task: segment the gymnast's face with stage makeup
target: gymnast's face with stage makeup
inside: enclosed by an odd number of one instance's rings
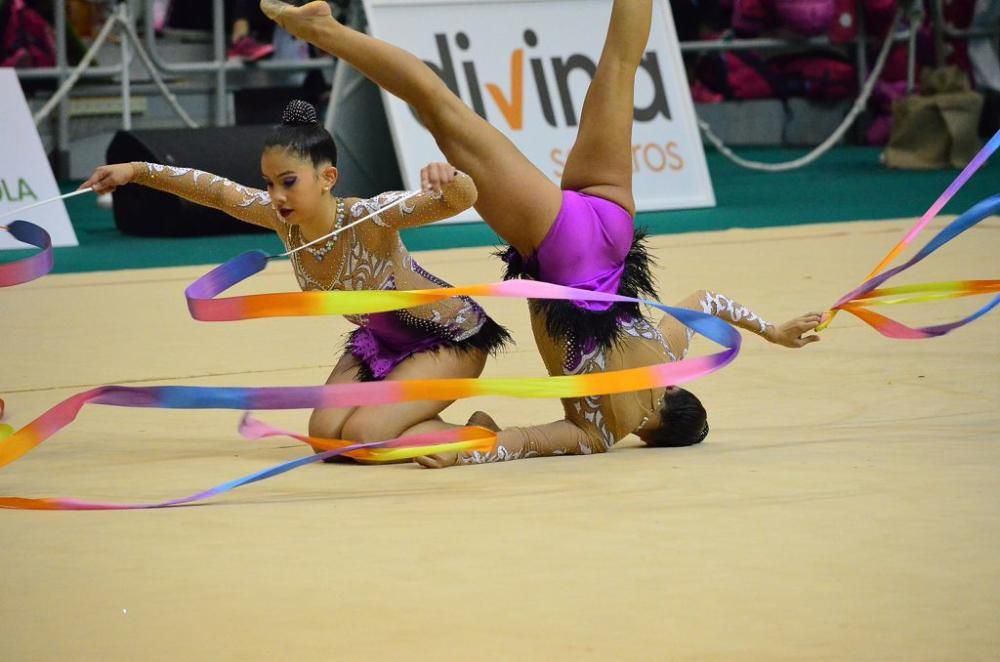
[[[301,225],[321,232],[327,228],[321,226],[325,221],[328,225],[331,191],[337,179],[337,169],[329,162],[314,164],[311,159],[304,158],[290,149],[274,146],[265,150],[261,157],[261,172],[274,209],[284,223]]]
[[[319,122],[314,107],[303,102],[293,102],[286,108],[281,124],[270,133],[264,144],[261,159],[261,171],[273,207],[282,223],[301,226],[303,237],[315,238],[331,231],[330,219],[343,220],[336,207],[336,202],[331,192],[337,180],[337,149],[332,137]]]

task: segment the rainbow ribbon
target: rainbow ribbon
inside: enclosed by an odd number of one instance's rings
[[[396,440],[389,446],[378,444],[365,444],[307,436],[279,429],[245,414],[238,427],[240,434],[251,441],[274,437],[287,437],[300,441],[318,451],[334,451],[338,454],[358,460],[373,462],[392,462],[422,456],[458,450],[472,450],[493,451],[498,435],[488,430],[474,426],[410,436]]]
[[[38,278],[49,273],[53,266],[53,254],[51,238],[47,231],[37,225],[24,221],[16,220],[5,226],[0,226],[0,230],[6,229],[17,241],[42,249],[40,253],[6,264],[0,264],[0,287],[7,287],[25,283]]]
[[[919,328],[914,328],[869,310],[870,305],[893,305],[935,301],[998,292],[997,280],[973,280],[927,283],[891,288],[875,289],[887,280],[918,263],[946,243],[1000,209],[1000,196],[994,196],[978,203],[943,229],[933,238],[910,260],[896,268],[883,272],[886,266],[896,258],[937,215],[962,187],[987,161],[1000,146],[1000,130],[986,144],[893,249],[887,254],[858,287],[841,297],[831,308],[817,331],[821,331],[829,325],[840,309],[854,315],[883,335],[895,339],[922,339],[944,335],[981,317],[1000,304],[1000,295],[974,313],[956,322]]]
[[[672,363],[588,375],[508,379],[449,379],[371,382],[303,387],[208,387],[174,386],[146,387],[103,386],[70,397],[5,439],[0,432],[0,467],[11,464],[73,421],[85,404],[148,408],[266,410],[362,406],[418,400],[454,400],[479,396],[498,395],[522,398],[573,398],[648,389],[684,383],[716,371],[734,360],[741,346],[741,335],[726,322],[701,312],[667,306],[654,302],[530,281],[515,281],[457,288],[411,291],[304,292],[217,299],[211,298],[262,270],[270,258],[261,251],[252,251],[236,257],[195,281],[186,291],[189,307],[195,319],[218,321],[294,315],[360,314],[406,308],[458,295],[627,302],[636,302],[660,309],[725,348],[722,352]],[[369,453],[365,459],[381,461],[434,453],[482,448],[496,440],[475,427],[471,437],[449,438],[435,432],[414,442],[413,437],[367,445],[342,446],[345,442],[329,441],[334,447],[326,453],[340,454],[367,449],[389,449],[393,452]],[[116,505],[54,498],[42,499],[0,498],[0,507],[47,509],[121,509],[166,507],[205,498],[324,458],[322,454],[288,463],[179,500],[150,504]],[[308,438],[314,448],[324,448],[323,440]]]
[[[327,448],[328,450],[268,468],[185,497],[152,503],[117,504],[62,498],[34,498],[0,497],[0,508],[27,510],[123,510],[167,508],[184,505],[216,496],[242,486],[265,480],[303,466],[321,461],[339,455],[374,461],[390,461],[449,451],[478,450],[489,451],[495,446],[496,434],[475,426],[445,431],[412,436],[387,441],[355,444],[334,440],[311,439],[309,443],[316,448]],[[253,421],[240,426],[246,428],[246,436],[251,436],[261,424]],[[279,434],[260,431],[257,438]]]
[[[531,281],[520,281],[415,291],[298,292],[217,299],[218,295],[264,269],[271,256],[254,250],[230,260],[191,284],[185,292],[192,318],[207,321],[231,321],[266,317],[363,314],[413,307],[458,295],[641,303],[660,309],[726,349],[713,355],[647,367],[586,375],[519,379],[443,379],[274,388],[150,387],[105,386],[70,397],[12,435],[0,429],[0,468],[15,461],[73,420],[86,403],[117,406],[198,409],[280,409],[359,406],[417,400],[451,400],[495,394],[523,398],[569,398],[641,390],[688,382],[717,370],[734,360],[741,346],[741,337],[732,327],[711,315],[652,302]],[[922,338],[945,334],[980,317],[1000,303],[1000,296],[968,318],[949,324],[915,330],[867,310],[865,306],[910,303],[1000,291],[1000,281],[961,281],[876,289],[878,285],[928,256],[935,250],[998,209],[1000,195],[982,202],[944,229],[911,260],[896,269],[877,275],[916,235],[1000,145],[999,131],[905,238],[872,273],[866,282],[844,297],[831,310],[830,320],[837,310],[849,311],[891,338]],[[203,499],[340,453],[378,461],[493,445],[494,435],[479,428],[461,428],[445,434],[438,433],[369,444],[359,444],[289,435],[325,452],[274,467],[184,498],[152,504],[119,505],[63,499],[0,498],[0,507],[44,509],[121,509],[169,507]],[[253,438],[287,434],[246,418],[240,429]],[[23,222],[20,235],[49,253],[47,272],[51,267],[51,244],[32,242],[32,225]]]
[[[983,316],[1000,304],[1000,294],[973,314],[954,322],[918,328],[914,328],[869,310],[868,306],[881,305],[895,305],[934,301],[1000,292],[1000,280],[969,280],[916,284],[891,288],[877,289],[879,285],[921,261],[945,244],[991,215],[1000,213],[1000,195],[996,195],[977,204],[956,219],[937,234],[912,258],[901,265],[870,278],[863,284],[843,297],[834,305],[834,310],[842,310],[856,316],[886,337],[911,340],[942,336]]]

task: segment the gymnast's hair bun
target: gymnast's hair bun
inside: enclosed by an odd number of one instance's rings
[[[286,107],[282,116],[282,124],[289,126],[296,126],[318,124],[318,119],[317,111],[314,106],[307,102],[302,100],[292,100]]]

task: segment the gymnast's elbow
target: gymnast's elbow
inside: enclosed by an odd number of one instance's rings
[[[456,171],[456,177],[443,188],[443,201],[447,208],[457,213],[465,210],[473,206],[476,202],[478,198],[478,191],[474,182],[470,176],[460,171]]]

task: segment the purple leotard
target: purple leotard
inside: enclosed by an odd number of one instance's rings
[[[381,380],[406,358],[420,352],[449,348],[460,351],[478,351],[494,354],[504,347],[511,339],[507,331],[486,314],[482,307],[468,297],[456,297],[452,300],[460,305],[448,316],[418,316],[407,309],[366,315],[350,319],[360,324],[348,337],[347,349],[360,361],[359,380],[364,381]],[[408,259],[410,267],[429,281],[443,287],[450,287],[449,283],[429,273],[413,260]],[[389,280],[385,289],[395,289],[395,280]]]
[[[524,271],[537,275],[536,280],[592,291],[613,294],[618,292],[628,255],[635,235],[633,218],[627,211],[617,204],[605,199],[573,191],[563,191],[563,203],[551,228],[532,256],[524,261]],[[592,311],[607,311],[613,304],[606,302],[572,301],[577,307]]]
[[[493,320],[474,302],[467,300],[467,315],[478,318],[479,322],[474,333],[467,334],[457,325],[427,320],[415,316],[404,310],[366,315],[365,323],[349,335],[347,348],[360,362],[359,380],[364,381],[381,380],[406,358],[420,352],[437,350],[447,348],[463,351],[477,350],[487,353],[495,353],[509,341],[509,334]]]
[[[587,290],[641,298],[657,298],[649,266],[650,260],[644,244],[644,232],[635,230],[633,217],[620,205],[602,198],[574,191],[563,191],[562,206],[551,228],[534,253],[526,258],[510,247],[500,253],[507,265],[506,279],[523,277]],[[544,313],[547,329],[551,337],[573,339],[570,344],[581,350],[595,344],[604,348],[611,346],[620,336],[623,321],[642,317],[638,304],[612,304],[603,302],[532,300],[532,307]]]

